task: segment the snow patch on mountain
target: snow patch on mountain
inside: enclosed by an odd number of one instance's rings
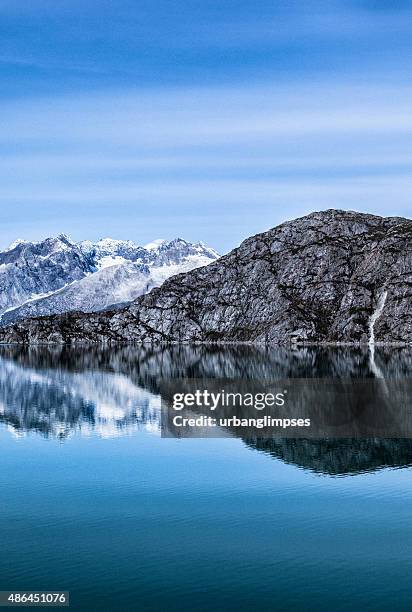
[[[98,269],[101,270],[105,268],[122,264],[125,264],[129,261],[123,257],[117,256],[104,256],[99,260],[98,265]]]
[[[145,249],[150,251],[158,249],[158,248],[167,243],[167,241],[163,239],[157,239],[149,243],[144,246]]]
[[[29,241],[22,239],[19,238],[14,241],[7,247],[6,251],[11,251],[17,247],[18,246],[24,244],[30,244]]]
[[[186,260],[176,264],[166,264],[162,266],[152,267],[151,276],[153,280],[154,286],[159,286],[170,277],[182,273],[187,272],[199,267],[204,266],[211,262],[211,260],[208,256],[194,254],[187,256]]]

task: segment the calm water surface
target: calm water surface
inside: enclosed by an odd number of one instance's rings
[[[72,610],[379,610],[412,608],[412,443],[408,440],[290,440],[262,441],[237,438],[176,440],[159,438],[159,380],[166,377],[375,377],[406,377],[412,368],[412,352],[407,350],[366,352],[346,349],[286,351],[273,349],[182,347],[169,349],[29,350],[0,348],[0,438],[1,450],[0,493],[0,590],[70,590]]]

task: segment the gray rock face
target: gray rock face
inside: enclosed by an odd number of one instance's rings
[[[368,343],[372,338],[377,342],[412,343],[412,221],[401,218],[386,218],[353,212],[331,210],[317,212],[249,238],[227,255],[205,267],[175,276],[122,310],[88,315],[77,313],[25,321],[0,331],[0,341],[33,343],[50,342],[227,342],[238,341],[285,344],[291,343],[332,342]]]

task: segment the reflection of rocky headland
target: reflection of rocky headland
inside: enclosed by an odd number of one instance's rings
[[[245,441],[250,447],[269,454],[273,457],[283,461],[317,473],[334,476],[359,474],[386,468],[398,468],[412,466],[412,439],[324,439],[318,440],[310,439],[278,439],[249,439]]]
[[[64,438],[74,432],[89,435],[94,432],[102,436],[125,434],[141,427],[158,431],[160,420],[160,390],[164,379],[248,379],[273,380],[279,378],[365,379],[373,377],[368,351],[363,349],[310,347],[293,350],[265,347],[231,345],[225,346],[177,345],[166,347],[109,347],[105,348],[33,347],[9,346],[0,348],[0,421],[17,433],[36,432],[49,436]],[[243,438],[246,444],[284,461],[325,474],[352,474],[392,466],[412,465],[412,441],[403,439],[392,440],[384,439],[328,440],[280,438],[263,440],[249,438],[246,433],[231,432]],[[411,367],[412,351],[406,348],[393,350],[376,347],[375,358],[384,377],[405,379]]]
[[[38,346],[0,345],[0,357],[11,360],[23,366],[38,369],[61,369],[70,372],[89,370],[120,373],[131,378],[136,383],[153,392],[159,392],[158,380],[168,378],[227,378],[272,380],[278,378],[366,378],[375,376],[370,360],[370,351],[365,347],[299,347],[294,349],[279,347],[228,344],[224,345],[133,345],[101,347],[91,345],[83,347],[71,347],[64,345]],[[375,348],[374,359],[385,378],[408,377],[412,371],[412,348],[406,347],[392,348],[380,346]]]

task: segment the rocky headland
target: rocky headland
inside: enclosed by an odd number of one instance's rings
[[[28,319],[0,329],[0,342],[32,344],[47,343],[191,343],[240,342],[281,344],[340,343],[366,344],[383,343],[407,344],[412,342],[412,220],[396,217],[382,217],[354,212],[327,210],[284,223],[270,230],[246,239],[239,247],[209,265],[170,278],[164,284],[119,310],[92,313],[72,312],[66,314]]]

